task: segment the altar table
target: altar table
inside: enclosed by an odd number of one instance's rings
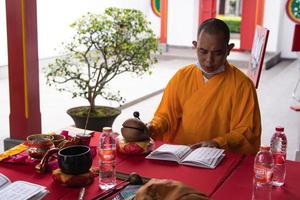
[[[145,177],[165,179],[172,179],[180,181],[200,191],[206,195],[211,196],[213,192],[217,189],[232,172],[236,167],[240,161],[244,157],[238,154],[226,153],[226,155],[218,166],[214,169],[210,169],[188,166],[184,165],[180,165],[175,162],[168,161],[152,160],[145,159],[144,156],[132,156],[128,158],[122,162],[118,164],[117,169],[119,171],[129,173],[133,171]]]
[[[153,160],[148,160],[144,158],[146,156],[129,156],[118,154],[117,159],[116,167],[118,171],[129,173],[136,172],[142,176],[153,178],[162,178],[178,180],[186,184],[215,199],[245,199],[251,199],[252,191],[253,161],[254,157],[250,156],[245,157],[238,154],[226,153],[226,156],[216,169],[207,169],[203,168],[180,165],[174,162]],[[12,181],[22,180],[46,186],[50,193],[43,199],[49,199],[53,200],[62,199],[68,200],[77,199],[79,194],[80,188],[70,188],[64,187],[53,181],[51,173],[40,174],[36,173],[33,166],[10,164],[0,162],[0,172],[6,175]],[[299,171],[300,167],[300,162],[287,161],[287,171],[286,184],[281,188],[274,190],[272,196],[275,199],[300,199],[300,189],[299,185],[300,175]],[[85,200],[91,199],[101,192],[98,186],[98,179],[96,176],[93,183],[86,187],[86,191]],[[99,137],[99,133],[95,133],[91,142],[93,146],[97,145]],[[98,167],[98,159],[96,155],[93,162],[93,167]]]
[[[248,199],[250,200],[252,196],[253,180],[253,170],[254,156],[247,156],[237,167],[233,172],[223,183],[212,196],[212,199],[217,200],[221,200],[228,199],[233,200]],[[287,160],[286,164],[286,177],[285,184],[280,187],[273,187],[271,194],[272,200],[295,200],[300,199],[300,162],[291,161]]]

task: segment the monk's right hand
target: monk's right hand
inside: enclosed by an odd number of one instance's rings
[[[147,130],[149,134],[150,137],[153,135],[154,129],[153,125],[150,123],[146,123]]]

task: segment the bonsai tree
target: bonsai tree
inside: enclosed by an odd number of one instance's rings
[[[49,65],[46,72],[47,83],[49,86],[54,85],[60,91],[66,91],[72,93],[72,97],[83,97],[88,101],[90,106],[83,109],[81,115],[86,117],[89,109],[92,117],[100,112],[96,110],[95,99],[100,95],[105,99],[115,101],[119,103],[123,101],[123,99],[118,92],[112,92],[108,86],[109,82],[116,76],[126,72],[131,72],[140,75],[150,71],[151,64],[158,62],[155,55],[158,51],[158,41],[150,27],[150,23],[145,18],[142,12],[134,9],[107,8],[102,15],[88,13],[70,25],[76,32],[69,43],[63,43],[63,47],[62,56],[57,58],[54,63]]]

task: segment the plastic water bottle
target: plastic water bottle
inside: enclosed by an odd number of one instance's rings
[[[273,159],[272,154],[270,151],[270,147],[266,146],[262,146],[257,154],[255,158],[254,165],[253,191],[252,200],[267,200],[271,199],[272,184],[272,180],[274,163]]]
[[[275,132],[272,137],[271,140],[271,151],[273,155],[274,162],[273,181],[273,185],[276,186],[282,186],[284,183],[286,172],[286,157],[287,143],[287,139],[285,134],[284,133],[284,127],[279,126],[275,128]]]
[[[99,146],[98,150],[99,158],[99,187],[102,189],[106,190],[115,186],[116,184],[116,162],[115,164],[116,156],[116,146],[115,139],[112,134],[112,128],[110,127],[104,127],[99,141]]]

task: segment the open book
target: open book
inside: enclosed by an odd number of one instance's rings
[[[170,161],[175,161],[179,163],[180,164],[206,168],[215,168],[220,162],[224,156],[224,151],[225,150],[221,149],[206,147],[201,147],[193,150],[189,146],[183,145],[164,144],[149,154],[146,158],[149,159],[165,160]]]
[[[39,200],[43,198],[47,193],[50,193],[46,189],[46,187],[28,182],[24,181],[16,181],[12,183],[6,176],[0,173],[0,199],[11,200]]]

